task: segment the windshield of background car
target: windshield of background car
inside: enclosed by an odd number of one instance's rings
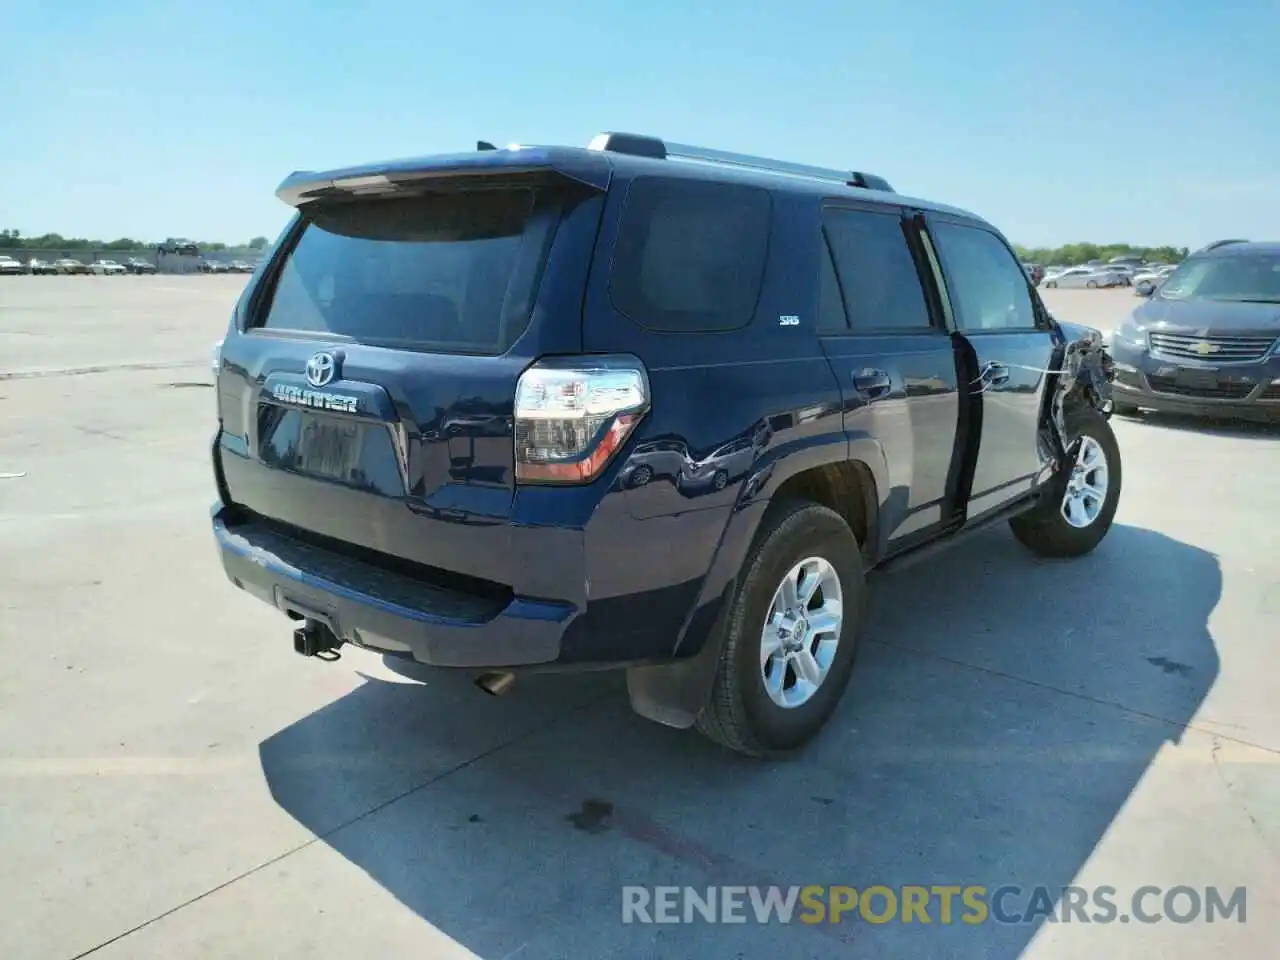
[[[455,353],[496,354],[506,350],[527,324],[554,220],[537,190],[507,188],[330,203],[305,210],[303,231],[287,254],[269,303],[262,309],[259,326],[272,331],[305,331],[374,345]]]
[[[1171,300],[1204,299],[1247,302],[1251,301],[1280,303],[1280,253],[1240,253],[1231,255],[1203,257],[1187,261],[1171,273],[1160,288],[1158,295],[1160,299]]]

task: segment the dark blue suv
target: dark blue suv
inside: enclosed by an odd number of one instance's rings
[[[299,211],[241,297],[218,355],[214,530],[229,579],[292,618],[297,652],[333,659],[342,643],[475,673],[483,690],[503,692],[522,670],[625,667],[632,706],[651,720],[700,730],[744,754],[769,755],[800,747],[834,711],[853,668],[869,573],[1000,521],[1038,555],[1071,556],[1092,550],[1109,529],[1121,489],[1121,459],[1108,422],[1110,367],[1095,330],[1070,335],[1048,315],[1002,234],[971,213],[899,195],[880,177],[734,155],[628,134],[601,134],[588,148],[510,147],[287,177],[277,194]]]

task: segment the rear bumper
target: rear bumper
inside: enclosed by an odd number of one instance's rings
[[[346,642],[382,652],[404,655],[433,666],[473,668],[519,667],[553,662],[559,658],[565,633],[580,613],[573,604],[514,596],[497,600],[433,586],[298,541],[251,521],[238,523],[219,503],[212,510],[213,530],[225,571],[233,584],[295,618],[318,619]]]

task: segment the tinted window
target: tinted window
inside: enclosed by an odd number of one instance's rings
[[[855,332],[878,330],[924,330],[930,328],[930,315],[915,263],[907,243],[899,214],[830,209],[824,215],[826,233],[834,258],[849,324]]]
[[[994,234],[982,229],[943,222],[933,226],[933,234],[948,271],[949,291],[960,328],[966,330],[1032,329],[1037,325],[1026,277],[1014,256]]]
[[[496,190],[411,198],[366,200],[333,204],[305,211],[306,226],[284,265],[260,325],[273,329],[313,332],[368,343],[452,352],[497,353],[507,348],[527,323],[550,218],[534,215],[536,198],[532,191]]]
[[[843,303],[840,289],[828,243],[824,240],[820,246],[820,269],[818,326],[824,332],[840,332],[848,329],[848,320]]]
[[[615,307],[643,326],[660,331],[679,332],[726,330],[746,326],[754,313],[760,291],[769,238],[770,196],[764,189],[740,185],[657,178],[638,178],[631,184],[616,243],[609,289]]]

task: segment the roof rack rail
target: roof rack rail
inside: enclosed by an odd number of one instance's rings
[[[1195,252],[1202,253],[1210,251],[1226,245],[1250,242],[1244,239],[1225,239],[1212,242],[1204,246]]]
[[[844,185],[886,192],[895,192],[884,178],[868,172],[819,167],[677,143],[668,143],[657,137],[633,134],[606,132],[598,135],[589,142],[588,149],[661,159],[673,158],[726,166],[733,166],[805,178],[839,183]]]

